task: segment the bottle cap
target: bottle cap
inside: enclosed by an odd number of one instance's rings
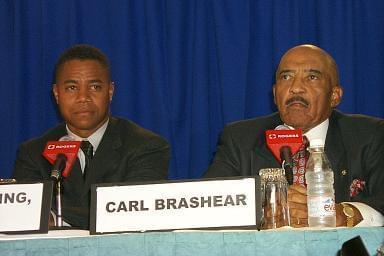
[[[310,141],[310,146],[309,146],[310,148],[317,147],[324,147],[324,143],[322,139],[313,139],[311,140]]]

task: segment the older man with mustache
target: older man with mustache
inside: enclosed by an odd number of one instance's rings
[[[288,50],[281,59],[276,74],[276,82],[273,87],[274,100],[279,112],[271,115],[237,122],[227,125],[223,130],[215,157],[204,177],[244,176],[257,174],[260,169],[281,166],[265,145],[265,131],[272,129],[281,124],[297,129],[302,129],[305,136],[309,139],[322,139],[325,143],[325,150],[334,172],[337,226],[347,226],[347,217],[343,210],[346,205],[349,209],[348,224],[364,226],[380,226],[384,225],[384,152],[384,120],[361,115],[346,115],[334,108],[340,103],[343,93],[339,80],[337,66],[333,58],[326,52],[320,48],[313,45],[301,45]],[[306,187],[295,179],[295,184],[289,187],[288,197],[292,222],[293,227],[302,227],[308,225],[306,197]],[[341,206],[340,202],[348,202]]]

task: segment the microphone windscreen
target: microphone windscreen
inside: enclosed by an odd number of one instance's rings
[[[60,141],[75,141],[75,140],[72,136],[68,135],[64,135],[66,136],[62,136],[59,140]]]
[[[282,124],[283,125],[279,125],[274,129],[277,130],[294,130],[292,129],[291,128],[287,126]]]

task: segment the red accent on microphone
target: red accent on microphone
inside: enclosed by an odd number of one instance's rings
[[[76,160],[78,152],[80,147],[81,141],[48,141],[44,150],[43,155],[51,164],[54,164],[56,160],[58,154],[64,154],[67,158],[66,166],[61,175],[64,177],[68,177],[72,169],[73,164]]]
[[[277,159],[281,164],[282,160],[280,156],[280,151],[283,146],[287,146],[291,148],[292,154],[292,155],[296,154],[303,142],[302,130],[300,129],[296,129],[298,130],[267,130],[266,133],[266,142],[268,147],[272,152],[276,159]]]

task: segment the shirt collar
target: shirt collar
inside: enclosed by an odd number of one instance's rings
[[[325,145],[325,141],[327,132],[329,125],[329,119],[327,119],[321,123],[308,131],[304,134],[307,138],[310,141],[314,139],[321,139]]]
[[[305,133],[303,135],[307,137],[308,141],[310,141],[314,139],[321,139],[325,145],[325,141],[327,132],[329,125],[329,118],[327,119],[318,125],[311,129]],[[294,129],[294,128],[285,124],[284,125],[286,126],[290,128],[290,129]]]
[[[86,138],[83,138],[75,134],[69,129],[68,125],[66,125],[66,129],[69,136],[73,137],[74,140],[78,141],[87,140],[92,144],[94,152],[96,152],[97,149],[105,132],[109,122],[109,118],[103,125],[90,136]]]

